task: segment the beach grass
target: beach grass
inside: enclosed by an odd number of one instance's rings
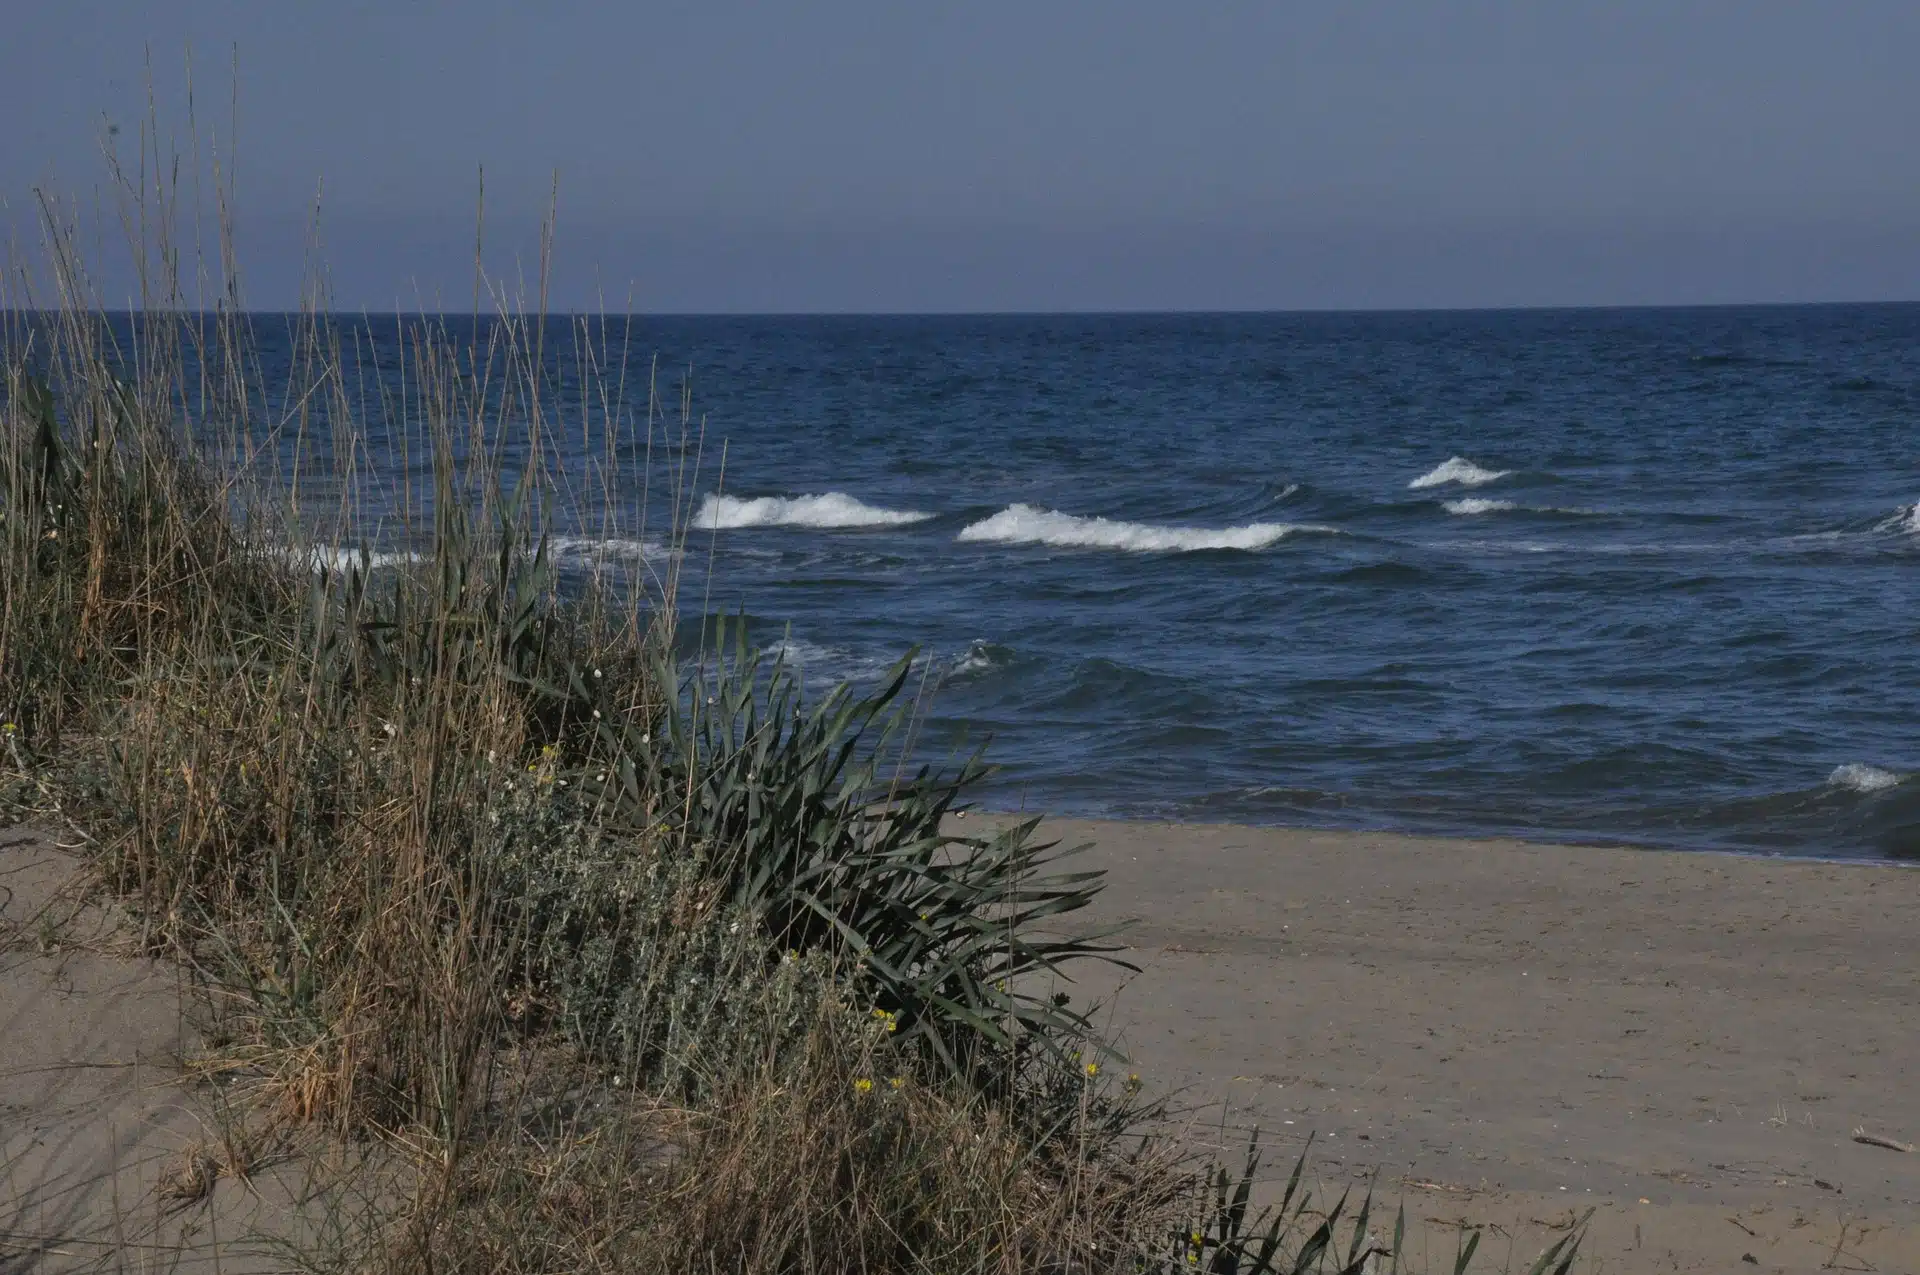
[[[571,323],[563,350],[546,315],[475,276],[488,308],[461,324],[424,313],[373,326],[331,314],[320,277],[273,360],[240,303],[228,236],[198,297],[169,227],[179,204],[155,160],[138,181],[114,168],[141,269],[140,309],[110,314],[88,280],[74,224],[43,202],[43,254],[0,295],[0,798],[10,819],[56,825],[84,847],[103,887],[130,905],[147,952],[179,962],[202,995],[205,1049],[189,1062],[236,1114],[235,1144],[308,1137],[373,1145],[402,1184],[314,1264],[399,1271],[1349,1271],[1398,1269],[1370,1202],[1317,1202],[1295,1177],[1273,1211],[1251,1207],[1256,1160],[1230,1175],[1195,1160],[1065,988],[1075,962],[1117,959],[1105,936],[1073,927],[1101,885],[1031,820],[979,837],[945,830],[988,772],[978,756],[932,766],[913,756],[916,663],[908,656],[875,687],[812,694],[723,623],[689,646],[680,619],[699,556],[688,511],[705,463],[701,422],[593,318]],[[559,526],[642,551],[561,557]],[[385,490],[374,452],[400,456],[419,483]],[[400,361],[367,383],[376,343]],[[1539,1269],[1567,1270],[1577,1239]]]

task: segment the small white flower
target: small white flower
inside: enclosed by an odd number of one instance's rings
[[[386,722],[382,724],[385,733],[389,738],[396,737],[398,733],[397,727],[392,722]]]
[[[640,743],[645,744],[650,743],[650,733],[643,733]]]
[[[594,720],[600,720],[602,716],[601,712],[596,709],[592,711],[592,716]]]
[[[600,679],[602,676],[602,671],[596,667],[592,672],[592,676],[596,679]]]

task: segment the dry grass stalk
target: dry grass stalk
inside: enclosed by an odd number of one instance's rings
[[[100,875],[136,909],[145,948],[186,962],[206,992],[218,1048],[196,1065],[221,1077],[260,1128],[384,1141],[414,1164],[411,1197],[367,1226],[352,1263],[399,1271],[702,1270],[790,1275],[896,1271],[1133,1272],[1252,1254],[1246,1194],[1197,1173],[1175,1146],[1140,1137],[1152,1113],[1067,1049],[1099,1047],[1073,1013],[1018,988],[1088,947],[1044,937],[1099,886],[1091,877],[1045,877],[1025,835],[914,841],[981,772],[919,779],[878,743],[849,770],[838,748],[877,719],[892,697],[808,708],[743,657],[689,691],[681,683],[676,596],[701,450],[689,398],[672,420],[648,384],[637,402],[604,322],[573,324],[571,352],[505,293],[468,324],[425,315],[391,333],[336,323],[320,280],[269,359],[239,301],[223,196],[214,308],[189,308],[179,253],[138,238],[142,309],[111,316],[90,288],[76,223],[45,202],[46,269],[15,269],[0,286],[0,771],[0,803],[85,828]],[[557,501],[602,538],[647,532],[655,475],[623,461],[661,444],[669,549],[625,570],[600,556],[582,590],[560,590],[546,538]],[[187,1149],[161,1193],[191,1203],[255,1161],[247,1140]],[[1304,1198],[1266,1251],[1323,1261],[1340,1208],[1308,1213]],[[170,227],[180,191],[115,170],[130,225]],[[554,1085],[502,1090],[503,1057],[559,1057]],[[385,488],[367,458],[377,449],[431,480]],[[396,558],[349,552],[379,516],[390,520]],[[563,417],[553,391],[570,359],[579,387]],[[1365,1264],[1363,1207],[1345,1268]],[[154,128],[141,172],[166,173]],[[555,450],[561,424],[583,444]]]

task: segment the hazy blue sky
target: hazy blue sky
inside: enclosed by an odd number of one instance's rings
[[[1920,4],[1912,0],[1659,0],[1349,3],[1266,0],[804,4],[203,0],[61,0],[12,6],[0,52],[0,193],[17,228],[40,184],[89,206],[104,188],[98,138],[113,120],[128,151],[144,106],[149,47],[164,120],[184,130],[185,52],[193,50],[200,112],[225,123],[237,45],[239,226],[251,302],[288,303],[300,268],[300,212],[324,181],[323,223],[338,299],[351,307],[469,300],[476,169],[486,165],[492,269],[533,271],[538,216],[557,170],[560,196],[555,299],[661,311],[1391,307],[1920,298]]]

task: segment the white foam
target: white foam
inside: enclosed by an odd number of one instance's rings
[[[1174,552],[1204,550],[1260,550],[1298,532],[1334,532],[1333,528],[1300,524],[1258,523],[1222,529],[1151,525],[1072,515],[1016,503],[990,517],[963,528],[958,540],[1018,544],[1042,544],[1062,547],[1115,549],[1133,552]]]
[[[693,522],[703,530],[726,530],[768,526],[795,526],[827,529],[910,525],[927,520],[933,515],[916,511],[892,510],[869,505],[844,493],[832,492],[818,495],[746,498],[717,495],[707,495]]]
[[[1461,515],[1473,515],[1494,512],[1510,511],[1518,507],[1511,501],[1481,498],[1465,498],[1444,502],[1444,507],[1450,514]]]
[[[878,678],[893,668],[898,658],[856,652],[848,648],[822,645],[787,636],[765,648],[763,654],[769,664],[777,660],[792,672],[828,686],[844,682],[867,681]]]
[[[1906,777],[1901,774],[1870,765],[1855,763],[1847,763],[1837,767],[1829,777],[1828,784],[1863,793],[1879,792],[1896,786]]]
[[[1920,503],[1907,506],[1903,506],[1876,526],[1875,530],[1882,532],[1893,532],[1920,535]]]
[[[563,537],[552,537],[548,543],[549,552],[555,561],[573,563],[597,563],[611,560],[642,563],[667,559],[673,556],[673,550],[656,542],[617,538]]]
[[[358,547],[336,546],[313,546],[303,549],[284,548],[271,551],[275,556],[291,565],[303,565],[316,573],[325,570],[340,572],[363,565],[362,552]],[[416,553],[399,551],[371,551],[365,559],[363,564],[371,570],[383,570],[409,565],[421,561],[421,556]]]
[[[1482,468],[1466,458],[1455,456],[1407,484],[1411,490],[1427,489],[1452,483],[1470,487],[1479,486],[1509,476],[1512,471],[1493,471]]]
[[[975,640],[964,654],[954,661],[947,674],[949,678],[971,677],[989,672],[998,667],[988,643],[983,640]]]

